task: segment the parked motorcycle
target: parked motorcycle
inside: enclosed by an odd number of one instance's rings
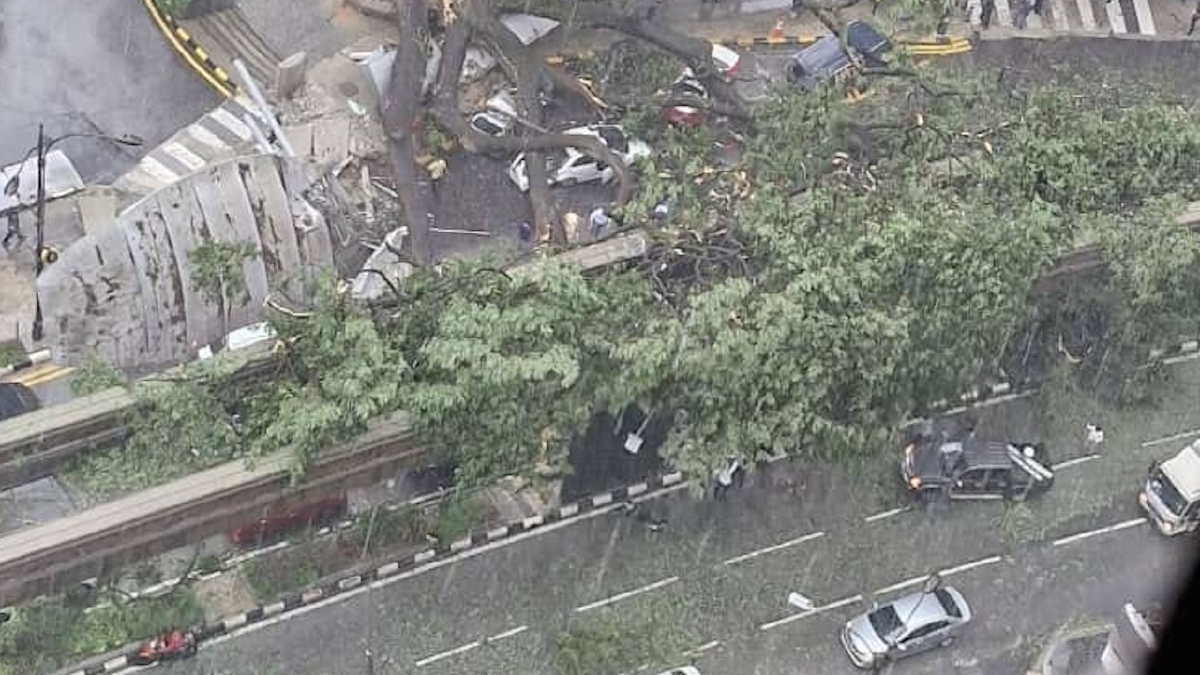
[[[171,661],[186,658],[196,654],[198,647],[195,629],[182,630],[178,629],[171,629],[156,637],[146,642],[141,645],[133,658],[133,665],[143,666],[166,661]]]

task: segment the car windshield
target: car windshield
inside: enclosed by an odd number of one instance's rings
[[[1177,515],[1181,514],[1186,505],[1186,501],[1178,490],[1159,468],[1153,472],[1149,480],[1149,488],[1162,502],[1165,507],[1173,514]]]
[[[940,605],[947,615],[956,618],[962,618],[962,613],[961,609],[950,594],[944,589],[936,589],[934,594]]]
[[[472,120],[473,126],[482,133],[490,135],[498,135],[506,131],[503,127],[495,123],[490,117],[483,115],[479,115]]]
[[[870,613],[868,618],[877,635],[886,642],[890,643],[894,641],[903,628],[900,618],[892,605],[888,605],[880,608]]]

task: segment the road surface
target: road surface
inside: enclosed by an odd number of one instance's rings
[[[871,603],[916,589],[927,574],[938,570],[967,596],[977,617],[972,627],[953,647],[897,664],[892,672],[919,675],[998,675],[1023,673],[1032,656],[1054,630],[1066,622],[1109,618],[1126,601],[1148,604],[1171,597],[1171,582],[1191,560],[1192,541],[1159,537],[1142,520],[1135,501],[1139,475],[1127,473],[1123,488],[1105,502],[1087,497],[1128,459],[1099,457],[1062,466],[1055,489],[1029,508],[1037,520],[1018,529],[1003,524],[1004,506],[997,502],[957,503],[950,513],[877,509],[860,486],[783,462],[762,473],[727,502],[697,501],[682,491],[652,502],[670,519],[666,530],[651,533],[631,519],[604,513],[519,541],[349,594],[208,643],[195,660],[175,667],[183,675],[259,675],[273,667],[293,675],[364,672],[364,649],[372,650],[376,673],[424,675],[555,675],[555,644],[564,630],[597,620],[637,626],[651,618],[673,643],[704,649],[693,657],[705,675],[848,675],[854,671],[836,639],[839,626]],[[810,597],[819,609],[806,614],[786,603],[791,591]],[[687,657],[675,656],[666,665],[679,665]]]
[[[36,143],[37,124],[43,121],[50,136],[79,132],[140,135],[147,143],[143,148],[120,148],[96,139],[74,139],[59,144],[76,165],[87,183],[105,183],[132,165],[139,156],[221,101],[217,94],[188,69],[168,45],[138,0],[4,0],[0,5],[0,69],[0,164],[16,162]]]

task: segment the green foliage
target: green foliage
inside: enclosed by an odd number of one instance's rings
[[[80,397],[89,395],[112,387],[124,385],[125,381],[124,375],[110,364],[99,359],[94,358],[89,360],[73,374],[70,385],[73,395]]]
[[[574,621],[557,638],[555,645],[555,672],[561,675],[613,675],[624,672],[631,672],[645,664],[658,666],[677,658],[681,651],[688,647],[682,635],[671,626],[645,613],[622,614],[610,609],[603,609],[594,614]]]
[[[6,668],[15,673],[48,672],[62,666],[68,661],[114,649],[136,639],[149,637],[170,626],[187,626],[200,623],[203,619],[203,611],[193,595],[186,589],[181,588],[166,596],[128,601],[118,594],[108,594],[106,602],[85,613],[81,607],[67,605],[58,598],[13,610],[13,618],[0,629],[0,673]]]
[[[589,282],[575,272],[549,267],[538,281],[511,279],[500,275],[476,276],[472,265],[449,266],[446,284],[462,283],[454,295],[437,299],[436,311],[418,323],[409,323],[405,343],[413,352],[414,382],[404,387],[400,397],[405,408],[413,412],[421,434],[439,446],[456,449],[460,476],[468,483],[526,469],[538,461],[560,462],[565,447],[561,442],[586,424],[612,378],[613,354],[648,305],[644,282],[624,277],[607,277]]]
[[[293,551],[286,555],[275,555],[253,559],[242,568],[242,574],[261,602],[271,602],[288,593],[299,591],[310,587],[320,579],[322,574],[319,563],[305,551]]]
[[[173,17],[178,18],[182,17],[192,0],[155,0],[155,3],[161,11]]]
[[[210,302],[218,304],[227,312],[229,303],[243,304],[248,298],[243,269],[243,264],[257,254],[257,248],[249,242],[237,241],[232,242],[211,240],[206,242],[189,253],[190,271],[193,286]]]
[[[433,534],[442,542],[451,542],[466,536],[469,532],[488,526],[489,506],[476,494],[459,496],[439,505],[436,520],[434,524]]]
[[[13,340],[0,342],[0,367],[14,364],[22,360],[26,357],[26,350],[19,341]]]
[[[251,404],[247,424],[255,455],[261,455],[291,446],[295,454],[294,476],[298,478],[321,450],[364,430],[368,421],[381,414],[397,409],[402,383],[408,378],[408,367],[397,347],[378,331],[370,316],[353,304],[333,283],[324,283],[312,315],[308,318],[275,323],[279,338],[289,346],[290,377],[279,379],[269,392]]]
[[[128,491],[146,488],[233,459],[242,453],[242,441],[231,423],[230,412],[238,394],[228,386],[223,378],[211,378],[204,366],[190,371],[189,378],[176,381],[143,383],[138,392],[139,405],[129,418],[130,437],[122,447],[102,453],[86,453],[79,456],[67,472],[69,481],[93,497],[102,499]]]

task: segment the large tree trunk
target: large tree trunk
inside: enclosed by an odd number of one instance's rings
[[[396,185],[409,234],[410,252],[413,263],[419,266],[428,264],[432,257],[428,214],[433,212],[431,191],[421,168],[415,164],[422,108],[422,83],[425,67],[424,36],[427,32],[427,16],[425,3],[397,0],[397,13],[400,35],[399,47],[390,76],[388,95],[381,103],[381,113],[396,176]]]

